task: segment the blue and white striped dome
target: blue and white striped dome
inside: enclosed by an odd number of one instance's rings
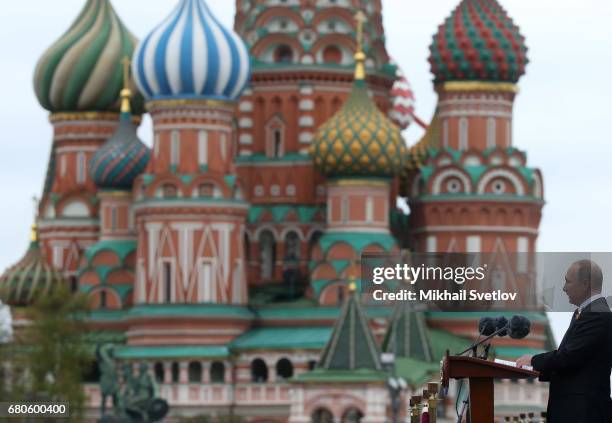
[[[213,15],[204,0],[181,0],[175,10],[140,43],[134,53],[133,66],[133,75],[142,94],[149,100],[187,98],[207,98],[233,100],[239,96],[247,83],[250,75],[250,62],[247,48],[244,43],[234,31],[223,27]]]

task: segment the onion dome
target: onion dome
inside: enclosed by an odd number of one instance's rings
[[[109,0],[88,0],[76,20],[64,35],[51,46],[39,60],[35,70],[34,81],[35,92],[42,107],[52,112],[98,111],[115,111],[119,109],[118,97],[123,85],[121,59],[126,56],[131,56],[136,44],[136,39],[123,24],[115,12]]]
[[[401,136],[400,129],[389,120],[377,107],[368,94],[365,78],[365,68],[364,63],[366,57],[359,44],[358,51],[355,55],[356,63],[355,80],[350,97],[340,110],[325,123],[319,127],[310,150],[316,167],[327,176],[377,176],[388,177],[397,174],[401,169],[405,146]]]
[[[122,103],[119,126],[117,130],[93,156],[90,163],[90,173],[98,188],[105,189],[122,189],[129,190],[137,176],[144,171],[150,158],[150,150],[137,136],[136,127],[133,123],[130,110],[130,100],[131,92],[127,84],[121,92]],[[124,67],[124,81],[129,81],[129,59],[125,58]]]
[[[415,103],[415,98],[410,84],[401,69],[397,66],[396,79],[392,88],[391,93],[393,105],[389,113],[389,118],[402,130],[407,128],[414,121]]]
[[[431,70],[435,77],[435,82],[471,80],[502,82],[516,82],[525,72],[525,67],[528,62],[524,37],[519,33],[519,29],[496,0],[462,0],[442,26],[441,24],[430,48],[430,58]]]
[[[47,293],[53,287],[65,282],[61,272],[47,264],[41,250],[37,237],[36,227],[34,225],[32,229],[31,243],[24,257],[18,262],[7,270],[0,278],[0,297],[4,303],[15,306],[24,306],[32,303],[37,295]]]
[[[213,15],[204,0],[180,0],[175,10],[139,44],[134,55],[133,71],[138,87],[148,100],[184,98],[234,100],[240,95],[250,76],[250,59],[245,44],[233,30],[224,27]]]

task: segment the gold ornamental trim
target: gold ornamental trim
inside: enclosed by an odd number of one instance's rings
[[[444,90],[452,92],[455,91],[486,91],[491,92],[498,91],[516,93],[520,92],[519,91],[517,84],[506,82],[471,81],[449,81],[442,84]]]
[[[70,121],[118,121],[120,114],[113,112],[60,112],[58,113],[52,113],[49,117],[49,121],[52,123]],[[138,125],[142,122],[142,117],[137,115],[133,115],[132,120],[134,124]]]
[[[339,179],[341,180],[327,182],[332,186],[354,187],[356,186],[361,187],[387,187],[390,183],[387,181],[366,179]]]
[[[234,102],[225,100],[215,99],[162,99],[160,100],[154,100],[147,102],[145,107],[149,112],[153,109],[160,108],[187,106],[214,107],[232,107]]]
[[[64,112],[52,113],[49,118],[49,122],[70,121],[111,121],[118,120],[119,116],[119,113],[111,112]]]
[[[108,190],[110,191],[103,190],[99,190],[97,195],[101,198],[131,198],[132,196],[132,191],[130,190]]]

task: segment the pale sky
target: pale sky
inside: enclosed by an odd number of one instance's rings
[[[502,4],[521,29],[529,48],[527,74],[519,81],[520,92],[515,103],[514,146],[528,151],[528,164],[543,171],[546,200],[538,245],[538,251],[612,251],[612,137],[609,124],[612,119],[612,83],[612,33],[609,29],[612,21],[612,2],[604,0],[501,0]],[[19,259],[26,250],[33,216],[32,196],[40,196],[50,148],[52,132],[46,113],[39,105],[32,89],[32,77],[36,62],[45,49],[67,29],[82,7],[86,0],[31,0],[3,2],[0,17],[0,127],[2,139],[0,143],[0,198],[4,199],[0,212],[0,271]],[[431,37],[458,2],[454,0],[417,1],[411,0],[383,0],[387,49],[403,69],[415,91],[418,115],[427,122],[431,117],[436,101],[427,60]],[[141,39],[171,11],[178,0],[113,0],[113,5],[128,28]],[[234,0],[208,0],[210,7],[220,20],[229,26],[233,24]],[[565,315],[550,316],[558,341],[569,321]],[[148,118],[140,129],[140,138],[150,143],[152,135]],[[408,142],[414,142],[422,134],[416,127],[405,133]]]

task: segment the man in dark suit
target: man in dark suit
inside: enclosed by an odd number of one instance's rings
[[[610,396],[610,379],[612,364],[612,313],[606,299],[601,295],[603,279],[602,271],[597,264],[589,260],[582,260],[572,264],[566,273],[564,291],[567,295],[570,303],[578,307],[574,314],[570,325],[557,350],[533,356],[523,356],[516,361],[518,366],[530,365],[540,373],[540,380],[550,382],[549,398],[547,415],[549,423],[612,423],[612,400]]]

